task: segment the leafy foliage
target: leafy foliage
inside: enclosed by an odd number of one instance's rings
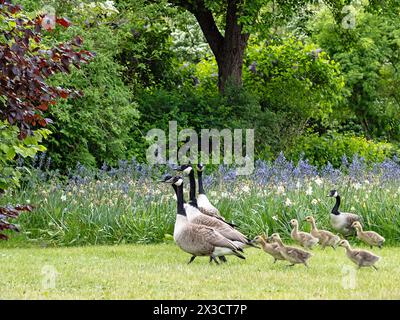
[[[30,212],[33,210],[33,207],[28,205],[22,206],[18,205],[14,207],[0,207],[0,240],[7,240],[8,236],[1,232],[7,230],[17,231],[18,232],[19,230],[17,226],[7,221],[8,218],[17,218],[20,214],[20,213],[25,211]]]
[[[356,16],[356,24],[354,29],[350,29],[348,34],[352,37],[350,42],[348,37],[342,37],[342,33],[334,25],[334,21],[328,12],[322,11],[314,23],[312,35],[315,39],[341,66],[342,72],[346,82],[346,89],[348,93],[348,98],[345,102],[346,111],[337,113],[342,125],[354,120],[361,126],[364,133],[367,137],[379,137],[398,141],[400,137],[400,115],[399,111],[400,105],[399,89],[400,67],[400,34],[398,29],[399,11],[399,3],[388,10],[384,10],[379,14],[366,12],[364,7],[358,8]]]
[[[301,156],[309,160],[311,163],[321,167],[329,163],[336,168],[341,166],[343,154],[349,159],[356,155],[363,157],[369,163],[376,161],[382,161],[386,158],[390,158],[399,153],[400,150],[392,144],[383,142],[376,142],[368,140],[364,137],[356,136],[350,133],[342,134],[335,132],[329,132],[320,136],[316,133],[314,133],[302,136],[296,140],[296,144],[288,151],[289,158],[297,159]]]
[[[39,129],[34,132],[23,140],[18,139],[18,129],[15,125],[11,126],[8,122],[2,121],[0,124],[0,190],[5,190],[11,187],[19,186],[19,179],[21,175],[20,170],[15,170],[15,158],[18,157],[24,158],[29,157],[33,158],[37,152],[44,151],[47,149],[40,144],[42,140],[48,137],[50,131],[46,129]]]
[[[49,156],[53,159],[53,164],[60,169],[64,169],[75,166],[78,162],[91,166],[100,166],[104,162],[115,164],[118,160],[126,157],[127,149],[131,140],[130,131],[136,126],[138,116],[137,107],[132,92],[122,81],[122,75],[125,69],[114,59],[119,52],[114,49],[119,47],[119,38],[112,37],[114,32],[108,25],[101,25],[94,27],[89,33],[86,29],[85,45],[91,50],[96,50],[97,56],[90,64],[78,70],[74,70],[69,77],[58,77],[54,80],[57,85],[80,88],[84,94],[81,99],[63,101],[49,111],[50,115],[56,122],[51,127],[54,133],[46,144]],[[75,34],[81,34],[84,30],[79,25],[71,28],[61,37],[69,37]]]
[[[0,19],[2,34],[0,40],[0,67],[2,71],[0,75],[0,119],[5,119],[11,124],[17,124],[21,129],[19,136],[22,140],[31,132],[31,128],[37,125],[46,126],[51,120],[42,116],[43,112],[56,103],[58,98],[68,98],[71,93],[78,94],[78,92],[48,85],[45,80],[56,73],[69,73],[71,64],[78,68],[81,62],[87,62],[92,55],[88,50],[75,50],[82,45],[82,40],[79,36],[72,41],[49,48],[41,46],[42,38],[41,34],[43,17],[32,20],[22,14],[20,6],[9,4],[3,0],[0,3]],[[67,20],[60,18],[56,22],[66,27],[68,26]]]

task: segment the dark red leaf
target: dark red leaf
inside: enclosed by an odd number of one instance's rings
[[[56,23],[63,26],[64,27],[68,28],[71,24],[71,23],[68,19],[64,18],[57,18],[56,21]]]
[[[48,103],[47,103],[43,102],[45,103],[40,104],[37,108],[42,111],[46,111],[47,110],[49,106],[48,107]]]

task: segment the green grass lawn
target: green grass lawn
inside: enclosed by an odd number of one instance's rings
[[[288,268],[286,262],[278,262],[272,265],[272,258],[259,249],[246,249],[246,261],[231,256],[227,265],[208,265],[208,258],[204,257],[197,258],[190,266],[186,264],[190,256],[182,252],[173,244],[153,245],[94,246],[65,248],[13,248],[9,246],[0,245],[0,264],[1,268],[0,285],[0,299],[400,299],[400,248],[385,248],[381,251],[375,250],[383,259],[378,263],[379,271],[367,268],[355,271],[353,265],[346,257],[343,248],[325,250],[315,249],[308,269],[301,265]],[[54,283],[47,274],[57,271]],[[350,281],[353,271],[355,276],[355,282]],[[344,288],[353,285],[355,288]]]

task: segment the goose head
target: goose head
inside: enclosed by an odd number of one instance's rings
[[[291,226],[296,227],[294,226],[298,226],[298,221],[295,219],[294,219],[290,220],[290,222]]]
[[[358,230],[361,230],[362,228],[362,226],[360,222],[358,221],[356,221],[352,223],[352,227]]]
[[[182,165],[175,168],[175,170],[179,172],[183,172],[184,174],[189,175],[193,169],[192,165],[188,164],[184,164],[186,165]]]
[[[197,164],[197,171],[201,172],[204,171],[205,167],[202,163],[198,163],[200,164]]]
[[[338,192],[336,191],[338,190],[331,190],[327,196],[330,197],[335,197],[335,198],[339,196]]]
[[[265,235],[258,235],[260,236],[256,236],[253,240],[252,242],[257,243],[269,242],[269,240],[267,236]]]
[[[345,248],[350,248],[350,245],[348,241],[346,240],[341,240],[338,245]]]
[[[269,239],[270,239],[274,242],[281,241],[281,239],[278,233],[273,233]]]
[[[178,176],[173,176],[169,174],[167,174],[158,182],[161,182],[171,184],[178,186],[180,186],[183,182],[183,181],[182,177]]]
[[[304,220],[310,223],[316,222],[315,221],[314,217],[310,216],[307,216]]]

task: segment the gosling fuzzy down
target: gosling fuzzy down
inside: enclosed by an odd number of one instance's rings
[[[348,241],[346,240],[341,240],[339,244],[339,246],[344,247],[346,250],[346,254],[349,259],[357,265],[359,269],[362,267],[372,267],[376,270],[379,270],[378,269],[375,265],[375,263],[379,261],[380,257],[366,250],[356,249],[352,249]]]
[[[376,232],[372,231],[363,231],[363,228],[360,222],[356,221],[351,225],[356,229],[357,237],[358,239],[369,245],[370,245],[371,249],[375,246],[382,248],[383,243],[385,242],[385,238],[380,235]]]
[[[321,230],[317,228],[315,219],[311,216],[308,216],[304,219],[311,224],[311,230],[310,234],[315,237],[319,239],[319,243],[323,249],[328,246],[332,247],[334,250],[337,247],[340,241],[341,240],[339,236],[332,233],[332,232],[325,230]]]
[[[281,260],[285,260],[285,259],[282,255],[279,249],[279,245],[270,241],[267,236],[263,235],[259,236],[256,236],[253,241],[255,243],[260,244],[262,248],[267,254],[271,255],[274,259],[273,263],[276,263],[276,261]]]
[[[302,249],[284,245],[278,233],[275,233],[271,235],[270,239],[276,243],[278,244],[279,250],[282,255],[285,259],[286,260],[291,263],[289,266],[293,266],[296,264],[303,264],[307,267],[308,267],[307,260],[312,257],[312,253],[302,250]]]
[[[292,219],[290,222],[293,228],[291,234],[291,238],[296,241],[303,247],[307,249],[311,249],[318,244],[319,241],[320,240],[309,233],[303,232],[298,230],[298,222],[296,219]]]

